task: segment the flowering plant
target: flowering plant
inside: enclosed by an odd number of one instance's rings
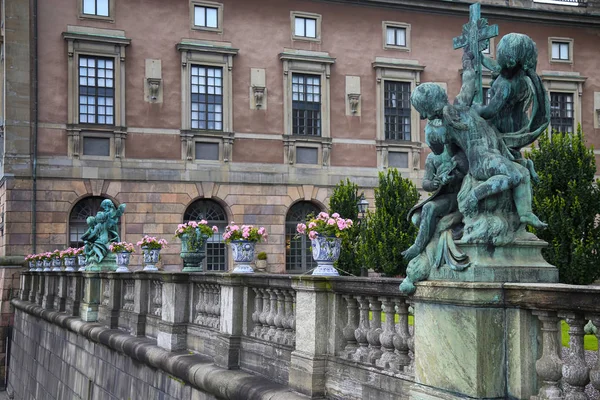
[[[351,228],[354,222],[350,219],[344,219],[337,213],[333,213],[330,217],[329,213],[321,212],[316,217],[309,215],[310,219],[307,225],[303,223],[299,223],[296,229],[299,235],[303,235],[307,234],[311,240],[316,238],[319,235],[333,237],[341,237],[345,234],[344,230]]]
[[[110,243],[109,248],[110,251],[114,253],[123,252],[127,252],[132,253],[135,251],[134,246],[132,243],[124,242],[113,242],[115,243]]]
[[[25,257],[25,261],[29,262],[30,261],[36,261],[38,256],[37,254],[30,254],[26,256]]]
[[[242,225],[241,227],[237,225],[233,222],[225,228],[225,232],[223,235],[223,239],[229,244],[231,241],[242,240],[254,242],[258,242],[262,239],[266,241],[268,237],[265,227],[257,227],[250,225]]]
[[[137,245],[143,248],[143,247],[147,247],[149,249],[162,249],[163,247],[167,247],[168,242],[164,239],[158,239],[155,237],[151,237],[147,235],[145,235],[141,240],[137,242]]]
[[[53,258],[61,258],[61,251],[57,249],[56,249],[49,254],[51,254],[50,257]]]
[[[70,257],[76,257],[78,249],[76,248],[72,248],[70,247],[60,252],[60,256],[61,258]]]
[[[41,253],[38,255],[40,260],[45,261],[49,261],[52,259],[53,255],[53,253],[49,252],[43,252],[45,253]]]
[[[82,247],[74,249],[75,251],[74,255],[83,255],[84,253],[84,247]]]
[[[207,220],[202,220],[198,222],[194,221],[190,221],[184,224],[179,224],[177,229],[175,233],[175,237],[181,238],[185,234],[191,235],[198,229],[202,235],[205,235],[209,237],[213,237],[213,233],[218,233],[218,227],[216,226],[209,227]]]

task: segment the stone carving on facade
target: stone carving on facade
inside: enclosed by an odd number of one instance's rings
[[[263,105],[264,94],[265,92],[265,87],[255,86],[253,86],[252,89],[254,97],[255,104],[255,108],[257,109],[261,109]]]
[[[358,112],[358,108],[360,103],[360,94],[353,93],[349,93],[348,96],[350,108],[350,110],[352,114],[356,114]]]
[[[148,90],[151,102],[157,101],[159,94],[161,84],[162,80],[159,78],[147,78]]]
[[[519,243],[539,241],[536,236],[526,231],[527,225],[542,230],[546,225],[532,212],[531,181],[538,179],[531,161],[523,158],[520,149],[534,142],[548,126],[550,117],[549,99],[541,79],[536,73],[537,51],[535,43],[526,35],[514,33],[504,36],[497,45],[496,60],[487,57],[482,53],[489,45],[489,39],[499,34],[497,26],[487,26],[487,20],[480,18],[480,4],[471,5],[471,21],[464,25],[462,35],[454,39],[454,49],[463,48],[463,70],[461,91],[452,105],[443,88],[435,83],[424,83],[417,87],[411,95],[411,103],[424,119],[428,120],[425,130],[425,140],[432,151],[426,162],[423,188],[434,194],[410,210],[409,216],[419,228],[419,233],[413,245],[402,254],[408,260],[407,277],[401,285],[401,292],[411,293],[416,289],[412,283],[429,278],[433,268],[448,267],[454,274],[466,270],[473,262],[460,247],[464,246],[527,246]],[[482,104],[481,65],[492,71],[491,99],[487,105]]]

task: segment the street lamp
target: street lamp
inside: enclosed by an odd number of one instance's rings
[[[365,199],[364,194],[363,192],[357,204],[359,215],[359,223],[361,222],[368,208],[369,204],[369,202]]]

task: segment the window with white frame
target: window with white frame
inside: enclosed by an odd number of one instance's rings
[[[570,56],[569,43],[565,42],[552,42],[552,59],[555,60],[569,60]]]
[[[406,23],[389,21],[383,21],[383,47],[386,49],[390,49],[404,51],[410,51],[410,37],[411,25]]]
[[[291,11],[291,21],[292,39],[298,40],[319,41],[321,34],[321,15],[317,14],[301,12]]]
[[[114,125],[114,107],[115,93],[114,62],[114,58],[96,57],[81,55],[79,59],[79,123],[88,124]]]
[[[110,0],[83,0],[82,7],[82,14],[87,15],[107,17],[111,16],[110,15]]]
[[[190,88],[191,96],[191,129],[210,130],[223,131],[223,72],[221,67],[215,67],[199,65],[192,65],[191,70]]]
[[[218,11],[219,11],[217,7],[211,7],[200,5],[194,5],[194,25],[198,27],[214,28],[218,28]]]

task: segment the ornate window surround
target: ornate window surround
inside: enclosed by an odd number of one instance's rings
[[[406,23],[402,22],[388,21],[382,21],[383,46],[384,49],[400,51],[405,52],[411,52],[411,24]],[[392,44],[387,44],[387,28],[400,28],[405,30],[405,46],[400,46]]]
[[[322,35],[321,34],[322,16],[319,14],[297,11],[290,11],[291,33],[291,37],[293,41],[302,41],[315,42],[320,43]],[[295,33],[295,18],[297,17],[311,19],[315,20],[316,37],[298,36]]]
[[[78,0],[78,17],[81,19],[102,20],[106,22],[115,22],[115,11],[116,7],[115,0],[108,0],[109,14],[108,16],[104,16],[91,14],[83,14],[83,4],[84,0]]]
[[[116,158],[123,158],[125,153],[125,141],[127,134],[126,120],[125,79],[126,74],[125,63],[125,48],[131,43],[131,39],[125,37],[124,30],[101,29],[69,25],[66,32],[62,33],[63,39],[67,42],[68,64],[68,104],[67,123],[68,145],[68,157],[75,158],[82,156],[82,143],[81,136],[88,134],[101,135],[111,138],[111,154]],[[79,124],[79,58],[81,56],[95,56],[113,58],[114,62],[115,95],[114,100],[114,125]]]
[[[372,65],[376,72],[376,94],[377,128],[376,144],[377,152],[377,164],[379,168],[388,168],[388,152],[393,151],[404,152],[408,153],[409,160],[407,169],[399,169],[402,171],[420,170],[420,157],[422,145],[420,141],[420,118],[419,114],[413,107],[411,113],[411,141],[393,141],[385,139],[384,81],[388,80],[403,82],[407,82],[411,84],[411,94],[421,82],[421,73],[425,67],[421,65],[415,60],[376,57]]]
[[[218,2],[209,1],[201,0],[191,0],[189,5],[190,9],[190,19],[191,29],[194,30],[221,33],[223,32],[223,4]],[[200,26],[195,24],[195,8],[196,6],[212,8],[217,9],[217,27],[213,28],[205,26]]]
[[[331,65],[335,63],[335,58],[330,57],[328,53],[290,49],[284,49],[284,52],[280,53],[280,59],[283,63],[283,79],[284,133],[283,137],[284,143],[284,163],[294,165],[296,157],[296,143],[301,143],[305,147],[318,147],[318,163],[314,165],[308,164],[302,164],[302,166],[311,167],[329,166],[331,144],[330,127],[330,85]],[[292,124],[292,73],[313,74],[321,77],[321,137],[312,137],[297,135],[293,135]]]
[[[574,130],[576,130],[578,125],[582,123],[582,104],[583,86],[587,78],[576,72],[568,72],[542,71],[541,77],[544,85],[548,93],[553,92],[568,93],[573,95],[574,107]],[[552,127],[549,125],[549,131],[552,132]]]
[[[574,56],[574,39],[570,38],[560,37],[548,37],[548,56],[550,64],[573,64]],[[565,60],[557,59],[552,59],[553,49],[553,43],[556,42],[564,43],[568,44],[569,54],[569,58]]]
[[[233,127],[233,97],[232,92],[233,80],[232,76],[233,58],[238,53],[238,49],[231,47],[231,43],[221,42],[198,41],[191,39],[185,39],[177,45],[177,49],[181,54],[181,96],[182,114],[181,127],[182,155],[184,160],[201,163],[210,161],[195,159],[195,141],[209,142],[214,141],[219,142],[220,162],[231,162],[232,147],[234,138]],[[220,67],[224,70],[222,76],[223,82],[223,127],[221,131],[191,129],[191,71],[190,64]]]

